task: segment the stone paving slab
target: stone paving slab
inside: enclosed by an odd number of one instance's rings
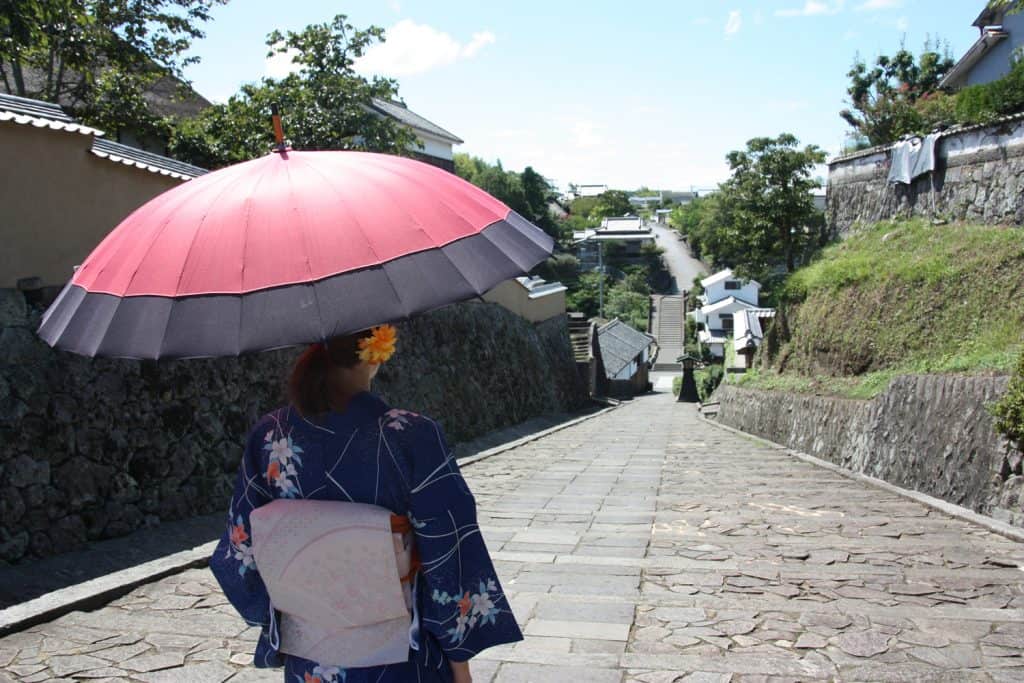
[[[482,529],[515,612],[527,635],[525,642],[484,651],[473,663],[474,681],[665,683],[713,681],[1024,681],[1024,546],[966,521],[795,458],[779,449],[701,421],[693,409],[663,394],[642,398],[603,415],[465,467],[478,501]],[[254,633],[232,612],[206,569],[195,569],[145,585],[93,612],[77,612],[0,639],[0,681],[87,680],[258,682],[280,680],[280,673],[248,667]]]

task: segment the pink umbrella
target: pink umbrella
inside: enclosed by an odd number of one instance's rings
[[[482,190],[441,169],[408,158],[359,152],[299,152],[284,150],[200,177],[158,196],[130,215],[91,253],[45,315],[38,334],[52,345],[85,355],[140,358],[224,356],[307,343],[396,320],[482,294],[504,280],[526,272],[549,255],[554,242],[544,232]]]

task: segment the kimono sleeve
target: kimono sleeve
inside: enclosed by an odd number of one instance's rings
[[[277,652],[276,644],[278,640],[276,617],[272,610],[269,596],[254,560],[249,516],[254,509],[270,502],[273,498],[266,486],[261,456],[268,427],[261,421],[250,435],[244,452],[229,509],[226,529],[209,561],[209,566],[228,600],[249,625],[262,627],[254,662],[257,667],[283,666],[283,660]]]
[[[412,445],[413,477],[410,498],[410,518],[414,529],[421,567],[417,580],[419,584],[421,627],[434,636],[450,660],[465,661],[488,647],[522,640],[522,635],[500,583],[477,524],[475,501],[447,444],[441,429],[434,421],[424,419]]]

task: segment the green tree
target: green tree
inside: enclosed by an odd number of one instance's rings
[[[799,141],[793,135],[784,133],[775,138],[756,138],[749,141],[745,150],[730,152],[727,156],[732,175],[714,196],[709,224],[714,226],[712,246],[728,253],[715,255],[716,260],[736,268],[740,274],[750,277],[763,277],[776,266],[782,264],[789,273],[796,268],[798,260],[824,243],[824,223],[822,213],[815,208],[811,191],[821,186],[820,182],[810,176],[814,166],[825,161],[825,153],[814,144],[799,148]]]
[[[567,309],[573,311],[584,313],[588,318],[597,316],[599,312],[599,301],[601,282],[603,278],[605,295],[606,297],[614,281],[607,273],[602,274],[595,270],[580,275],[578,280],[567,294]]]
[[[143,93],[160,78],[182,78],[182,67],[199,59],[187,54],[193,40],[203,37],[202,25],[210,19],[212,9],[228,0],[4,0],[0,5],[0,81],[8,93],[67,105],[84,122],[110,130],[129,128],[144,133],[165,129],[165,125],[146,103]]]
[[[619,190],[609,190],[598,196],[596,204],[590,212],[591,217],[602,218],[629,215],[632,211],[632,206],[629,201],[629,196],[626,192]]]
[[[617,283],[605,291],[605,317],[609,319],[618,318],[638,330],[647,332],[650,306],[650,295],[630,290],[624,283]]]
[[[171,152],[177,157],[210,169],[266,155],[273,146],[273,131],[270,125],[270,109],[273,104],[280,104],[286,137],[297,150],[360,150],[404,154],[415,145],[414,133],[389,118],[376,113],[369,107],[373,98],[392,99],[397,96],[397,85],[393,80],[376,77],[368,79],[354,72],[353,64],[374,42],[383,40],[383,30],[378,27],[357,30],[347,22],[345,15],[337,15],[331,22],[311,25],[298,32],[273,32],[268,37],[269,56],[280,53],[291,54],[297,70],[281,79],[265,78],[259,83],[246,85],[225,104],[210,107],[194,119],[181,122],[170,141]]]
[[[922,132],[926,122],[914,105],[918,99],[936,91],[941,80],[955,64],[947,47],[927,41],[921,53],[917,58],[902,46],[893,56],[880,55],[871,66],[858,56],[847,75],[851,81],[847,91],[852,109],[843,109],[839,115],[862,137],[872,145],[885,144],[893,141],[905,134]]]
[[[555,192],[549,181],[531,167],[526,167],[522,173],[504,170],[500,160],[493,165],[479,158],[457,153],[454,158],[456,175],[476,185],[501,201],[556,239],[563,237],[564,227],[559,225],[551,215],[548,204],[555,199]]]

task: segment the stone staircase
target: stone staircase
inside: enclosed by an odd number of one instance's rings
[[[590,342],[590,321],[581,313],[571,312],[567,314],[568,320],[569,334],[573,352],[576,362],[581,363],[585,363],[589,360]]]
[[[658,361],[653,368],[654,371],[681,371],[681,365],[676,362],[676,358],[683,354],[684,316],[684,305],[685,295],[652,295],[651,305],[653,314],[651,332],[657,338],[659,347]]]

